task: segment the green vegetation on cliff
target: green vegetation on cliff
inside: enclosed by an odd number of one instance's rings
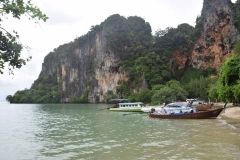
[[[235,45],[234,55],[228,58],[227,59],[221,67],[221,69],[216,85],[211,89],[210,94],[211,98],[216,98],[220,100],[221,101],[239,101],[240,93],[240,41],[237,41]]]
[[[59,103],[61,94],[58,89],[58,85],[56,80],[56,76],[40,76],[34,83],[31,87],[31,89],[26,89],[21,91],[17,91],[14,95],[15,96],[8,96],[7,99],[10,103]]]

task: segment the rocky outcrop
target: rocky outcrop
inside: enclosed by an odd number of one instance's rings
[[[62,45],[45,57],[40,76],[50,75],[51,76],[57,76],[59,92],[61,95],[61,103],[70,102],[71,97],[75,97],[78,98],[86,92],[88,96],[88,102],[92,103],[105,102],[110,97],[105,97],[110,93],[116,96],[121,97],[118,94],[116,89],[119,84],[119,80],[123,82],[128,80],[126,72],[120,64],[120,55],[123,55],[127,47],[123,43],[119,43],[120,40],[125,41],[117,38],[126,37],[118,34],[118,31],[122,32],[122,27],[120,23],[128,24],[127,19],[118,15],[112,15],[99,26],[94,27],[85,35],[76,39],[71,43]],[[138,20],[145,23],[143,19],[134,17]],[[142,85],[146,86],[144,79]],[[124,31],[128,34],[128,31]],[[132,88],[137,90],[137,88]]]
[[[122,68],[119,64],[118,54],[108,49],[107,40],[104,35],[104,29],[97,33],[89,42],[90,43],[85,43],[78,46],[72,51],[67,51],[67,55],[59,56],[59,54],[61,47],[55,52],[51,53],[46,57],[42,66],[42,70],[41,75],[53,75],[57,70],[58,74],[58,82],[60,87],[61,97],[61,102],[69,102],[70,96],[80,97],[84,91],[89,90],[89,102],[94,103],[101,102],[105,101],[104,96],[108,91],[113,91],[114,94],[116,94],[116,88],[119,80],[127,80],[126,74]]]
[[[204,0],[203,8],[202,10],[201,19],[203,24],[202,33],[200,37],[195,44],[190,58],[190,64],[195,68],[206,68],[211,67],[216,68],[218,72],[221,64],[225,61],[225,59],[232,54],[234,44],[239,37],[239,33],[237,29],[234,24],[234,17],[235,13],[233,5],[230,0]]]
[[[187,63],[189,62],[189,57],[191,53],[190,51],[183,53],[182,53],[178,50],[174,50],[174,51],[171,58],[170,59],[170,66],[172,70],[173,75],[175,75],[176,76],[178,71],[187,67]]]

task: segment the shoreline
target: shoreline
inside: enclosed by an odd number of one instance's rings
[[[224,111],[221,111],[223,112],[219,115],[229,118],[236,119],[240,120],[240,106],[236,106],[232,105],[232,102],[231,104],[227,104],[227,105]],[[224,105],[224,103],[214,103],[214,106],[219,107],[223,107]]]
[[[235,106],[231,103],[227,105],[225,111],[224,109],[220,115],[219,115],[221,119],[225,121],[229,124],[235,127],[236,128],[240,129],[240,106]],[[214,106],[218,108],[219,107],[223,107],[224,105],[224,103],[215,103]]]
[[[227,107],[223,113],[221,113],[221,117],[222,116],[229,118],[236,119],[240,120],[240,107],[238,106],[232,106],[234,107],[230,106],[232,107]]]

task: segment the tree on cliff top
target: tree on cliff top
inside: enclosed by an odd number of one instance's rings
[[[17,32],[13,30],[13,33],[11,33],[5,28],[3,28],[1,23],[0,24],[0,73],[3,74],[3,69],[5,68],[5,64],[8,63],[9,73],[9,74],[13,74],[12,70],[16,67],[17,68],[21,68],[23,64],[24,66],[26,62],[26,61],[20,57],[22,49],[27,47],[22,44],[19,41],[19,36]],[[32,5],[31,0],[28,0],[26,3],[22,0],[0,0],[0,22],[2,22],[3,18],[6,18],[7,15],[11,14],[13,18],[15,18],[19,19],[23,15],[29,18],[29,20],[34,20],[36,24],[37,22],[41,20],[45,21],[49,18],[44,14],[42,13],[38,7]],[[27,61],[31,59],[31,57],[30,56],[27,60]]]

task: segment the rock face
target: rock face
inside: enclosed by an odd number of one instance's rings
[[[75,48],[71,51],[67,51],[71,55],[57,56],[60,52],[56,53],[58,54],[52,53],[45,57],[44,62],[42,65],[42,71],[40,75],[52,75],[57,73],[58,81],[62,95],[61,102],[69,102],[70,95],[71,96],[79,97],[84,91],[89,90],[89,102],[93,103],[102,102],[104,99],[104,95],[109,91],[113,91],[114,94],[116,94],[116,87],[119,80],[127,80],[126,74],[122,68],[119,64],[119,59],[118,54],[109,49],[107,45],[107,40],[104,35],[106,31],[103,29],[97,33],[86,43],[81,44]],[[62,46],[57,50],[60,50],[67,46]]]
[[[232,54],[233,49],[233,45],[239,37],[239,33],[237,29],[234,24],[234,16],[235,14],[234,7],[230,0],[204,0],[203,8],[201,17],[203,22],[203,28],[202,33],[200,37],[195,44],[190,58],[190,64],[195,68],[205,68],[211,67],[216,68],[219,72],[219,67],[225,60],[228,57]]]
[[[128,42],[125,37],[131,33],[135,34],[131,27],[131,23],[129,22],[135,21],[139,22],[139,26],[145,28],[151,37],[151,26],[140,17],[131,17],[127,19],[118,15],[113,15],[100,24],[102,25],[95,26],[85,35],[76,39],[71,43],[62,45],[46,56],[42,65],[42,70],[40,74],[41,77],[48,76],[57,77],[59,91],[62,103],[70,102],[72,96],[73,97],[78,98],[83,95],[86,94],[88,98],[87,102],[93,103],[104,102],[112,95],[120,97],[123,96],[118,94],[116,88],[119,82],[124,82],[128,80],[126,73],[120,63],[120,55],[127,55],[126,50]],[[145,86],[146,84],[143,76],[143,83],[137,87]],[[124,32],[122,25],[126,25]],[[119,34],[121,32],[127,35]],[[138,90],[138,88],[133,88],[134,90]]]

